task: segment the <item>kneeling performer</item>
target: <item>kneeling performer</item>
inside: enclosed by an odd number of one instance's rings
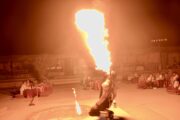
[[[98,101],[96,103],[91,109],[89,113],[90,116],[98,116],[100,115],[100,111],[104,111],[108,110],[108,109],[111,105],[116,96],[115,87],[113,79],[113,75],[106,75],[104,80],[101,85],[100,94]]]

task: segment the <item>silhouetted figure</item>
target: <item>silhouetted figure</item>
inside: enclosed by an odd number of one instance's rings
[[[108,111],[109,114],[113,116],[113,112],[108,110],[108,109],[111,105],[113,101],[116,96],[116,94],[113,82],[113,77],[111,76],[107,76],[106,74],[106,78],[105,76],[104,80],[101,85],[100,94],[98,101],[96,103],[91,109],[89,113],[90,116],[98,116],[100,115],[100,111]]]

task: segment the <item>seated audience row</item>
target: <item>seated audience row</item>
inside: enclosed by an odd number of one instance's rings
[[[50,83],[46,82],[42,82],[38,84],[31,80],[28,80],[24,81],[20,87],[20,88],[13,89],[11,92],[11,94],[13,98],[19,96],[24,96],[26,98],[31,98],[36,96],[40,97],[41,96],[45,96],[49,95],[52,91],[52,85]]]
[[[178,74],[178,73],[175,72],[171,73],[172,72],[166,73],[160,73],[156,72],[158,73],[146,73],[139,75],[138,81],[137,85],[138,83],[138,88],[144,88],[142,89],[151,88],[155,89],[158,88],[163,88],[163,87],[167,89],[168,92],[173,92],[179,94],[180,94],[180,78]]]

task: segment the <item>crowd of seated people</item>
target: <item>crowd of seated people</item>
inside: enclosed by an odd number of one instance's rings
[[[148,73],[150,74],[147,73],[145,74],[140,75],[140,76],[138,80],[138,87],[141,88],[160,88],[164,87],[165,79],[164,74],[160,73]]]
[[[174,73],[170,76],[167,86],[167,91],[170,92],[174,92],[178,94],[180,94],[180,79],[179,74],[175,73]]]
[[[146,89],[148,88],[153,89],[162,88],[166,88],[168,92],[172,92],[175,93],[180,94],[180,78],[178,73],[174,72],[165,73],[159,72],[155,72],[157,73],[144,73],[139,75],[137,83],[138,88]]]
[[[24,81],[20,88],[20,95],[24,96],[25,98],[30,97],[39,96],[39,92],[35,87],[35,85],[33,81],[31,80],[27,80],[25,81]]]
[[[127,79],[127,82],[130,83],[137,83],[138,79],[139,79],[139,75],[136,73],[132,74],[127,75],[129,76],[124,76],[123,79]]]
[[[89,89],[96,90],[100,90],[101,88],[102,83],[105,79],[107,75],[106,74],[102,74],[98,76],[96,76],[90,75],[92,76],[88,75],[85,75],[81,82],[81,83],[83,87],[83,89]],[[111,71],[111,79],[113,79],[115,86],[116,88],[118,86],[119,82],[118,78],[117,77],[115,72],[113,71]]]
[[[101,79],[99,78],[94,78],[89,76],[85,76],[82,81],[81,84],[82,82],[83,89],[87,89],[100,90],[101,86]]]
[[[31,80],[27,79],[29,80],[25,80],[21,85],[20,88],[16,88],[11,91],[11,94],[13,98],[20,96],[22,96],[26,98],[31,98],[36,96],[40,97],[41,96],[45,96],[49,95],[52,91],[52,87],[50,83],[46,82],[42,82],[38,84],[35,81]]]

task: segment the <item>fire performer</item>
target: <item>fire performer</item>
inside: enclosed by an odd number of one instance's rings
[[[101,70],[107,74],[104,80],[101,85],[101,88],[100,97],[98,101],[96,103],[91,109],[89,113],[90,116],[99,116],[101,111],[107,110],[111,105],[116,95],[115,93],[113,81],[113,77],[110,71],[111,65],[112,65],[111,58],[111,54],[108,48],[108,43],[109,45],[108,38],[109,34],[108,33],[108,29],[106,28],[105,21],[104,13],[98,10],[94,9],[83,9],[75,13],[75,23],[77,27],[80,31],[85,41],[84,41],[95,63],[96,67],[97,70]]]
[[[89,113],[90,116],[98,116],[100,115],[100,111],[109,111],[111,115],[112,113],[113,115],[113,112],[108,110],[108,109],[111,105],[116,96],[116,92],[114,82],[114,75],[112,74],[110,75],[105,75],[104,80],[101,85],[100,94],[98,101],[96,103],[91,109]]]

